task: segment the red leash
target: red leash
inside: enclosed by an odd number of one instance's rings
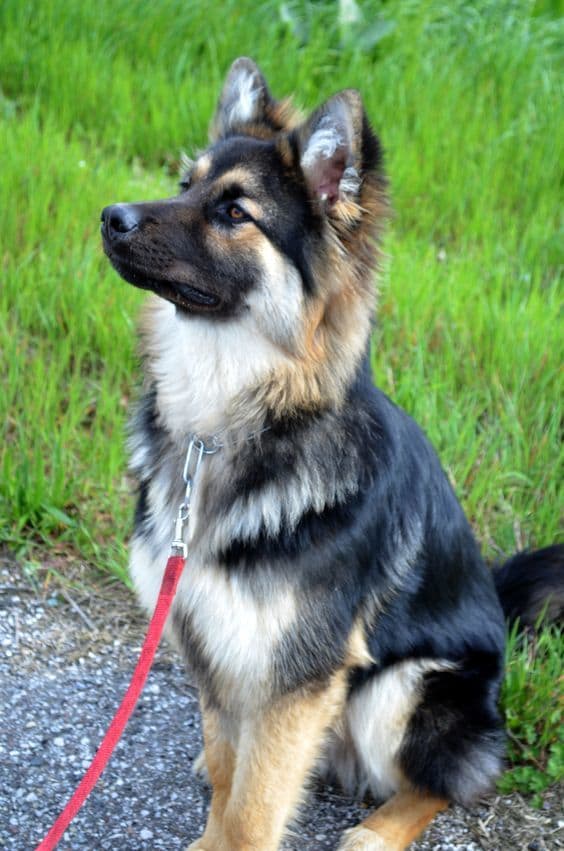
[[[94,787],[108,762],[134,709],[145,683],[153,661],[186,559],[182,556],[171,555],[168,560],[154,613],[130,684],[98,750],[88,770],[66,806],[44,839],[34,851],[53,851],[71,822],[77,814]]]
[[[63,811],[51,829],[34,851],[53,851],[71,822],[77,814],[94,787],[108,762],[134,709],[148,676],[186,560],[186,548],[183,535],[190,516],[191,495],[196,474],[205,456],[215,454],[222,446],[215,437],[208,447],[201,438],[194,436],[189,440],[183,472],[183,479],[186,487],[183,500],[179,507],[175,525],[175,532],[171,547],[172,554],[181,551],[182,555],[173,554],[168,559],[155,609],[131,682],[98,750],[88,770]]]

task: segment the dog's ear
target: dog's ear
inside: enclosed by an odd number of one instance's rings
[[[239,57],[232,65],[228,73],[210,129],[210,140],[215,141],[236,132],[244,133],[245,126],[263,123],[267,117],[270,107],[275,104],[269,92],[265,78],[256,64],[250,59],[246,57]]]
[[[378,143],[368,124],[359,92],[351,88],[340,92],[329,99],[296,131],[300,156],[300,165],[311,194],[330,208],[340,199],[354,199],[359,196],[363,172],[375,167],[379,158]]]

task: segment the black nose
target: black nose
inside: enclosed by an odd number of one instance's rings
[[[102,212],[101,217],[105,234],[108,238],[115,238],[128,233],[134,230],[139,226],[140,220],[140,216],[133,205],[123,204],[116,204],[105,208]]]

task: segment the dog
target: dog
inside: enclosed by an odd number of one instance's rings
[[[126,281],[152,292],[141,327],[146,382],[130,428],[131,467],[139,488],[129,564],[139,599],[149,612],[155,605],[178,508],[184,493],[182,474],[188,442],[200,448],[201,463],[193,482],[188,531],[184,533],[189,555],[166,630],[199,680],[206,763],[213,792],[204,835],[189,846],[192,851],[275,851],[301,804],[311,774],[338,780],[348,793],[369,793],[382,805],[361,824],[343,833],[339,851],[398,851],[407,847],[448,802],[468,804],[491,789],[504,764],[504,730],[497,703],[504,667],[505,622],[494,580],[434,450],[416,423],[372,384],[368,347],[375,307],[375,279],[381,260],[380,238],[390,212],[380,146],[356,90],[342,90],[305,118],[287,100],[275,101],[258,66],[242,57],[229,70],[210,130],[211,145],[186,167],[178,196],[161,201],[108,206],[102,213],[103,245],[110,262]]]

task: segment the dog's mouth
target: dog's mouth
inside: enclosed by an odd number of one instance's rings
[[[192,312],[213,311],[219,308],[221,304],[219,297],[211,292],[203,290],[185,282],[151,275],[148,271],[123,258],[116,255],[104,239],[104,249],[113,266],[124,280],[141,289],[152,291],[157,295],[172,303],[183,311]]]

